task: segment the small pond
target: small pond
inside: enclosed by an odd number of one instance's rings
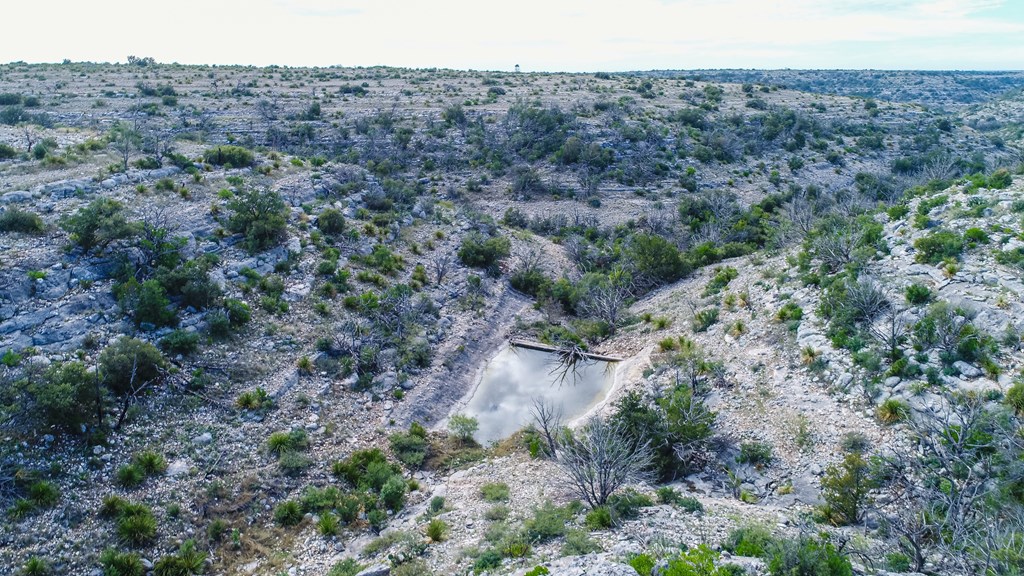
[[[485,366],[480,382],[462,412],[477,419],[480,425],[474,437],[481,445],[508,437],[532,421],[531,409],[534,398],[540,398],[561,407],[565,424],[582,416],[604,399],[614,384],[615,364],[610,362],[588,360],[579,364],[563,378],[564,368],[559,362],[559,356],[554,353],[507,345]]]

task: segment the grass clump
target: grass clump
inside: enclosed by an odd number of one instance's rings
[[[480,489],[480,494],[487,502],[504,502],[508,500],[510,495],[510,490],[508,484],[501,482],[484,484]]]
[[[205,573],[205,562],[208,554],[197,550],[194,540],[190,539],[181,544],[178,550],[175,554],[164,556],[157,560],[153,569],[154,576],[188,576],[201,574]]]
[[[126,543],[130,545],[140,546],[150,544],[155,540],[157,524],[151,509],[143,504],[125,503],[121,508],[118,514],[116,524],[116,531],[119,537]]]
[[[440,542],[446,539],[449,527],[443,520],[437,519],[432,519],[426,527],[426,534],[429,539],[434,542]]]
[[[328,573],[328,576],[355,576],[363,570],[364,566],[360,564],[353,558],[347,558],[335,564]]]

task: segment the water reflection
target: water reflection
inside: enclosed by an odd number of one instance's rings
[[[605,398],[614,381],[614,364],[600,361],[578,362],[562,380],[563,371],[557,354],[506,345],[487,365],[480,383],[463,412],[478,419],[480,427],[474,436],[477,441],[484,444],[507,437],[530,422],[532,401],[539,398],[562,408],[566,423],[582,415]]]

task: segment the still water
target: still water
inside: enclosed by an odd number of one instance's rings
[[[603,400],[613,385],[615,369],[614,363],[590,360],[580,364],[562,380],[557,354],[506,345],[487,365],[478,386],[463,410],[464,414],[477,418],[480,426],[474,437],[481,445],[508,437],[532,421],[531,409],[534,398],[540,398],[562,408],[564,424],[585,414]]]

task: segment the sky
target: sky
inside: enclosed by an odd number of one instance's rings
[[[485,0],[170,0],[39,0],[12,2],[1,11],[7,24],[0,46],[0,61],[53,62],[63,61],[125,62],[130,55],[178,63],[313,66],[390,66],[487,70],[560,71],[577,72],[713,68],[950,69],[1006,70],[1024,68],[1024,0],[566,0],[518,0],[499,4]]]

